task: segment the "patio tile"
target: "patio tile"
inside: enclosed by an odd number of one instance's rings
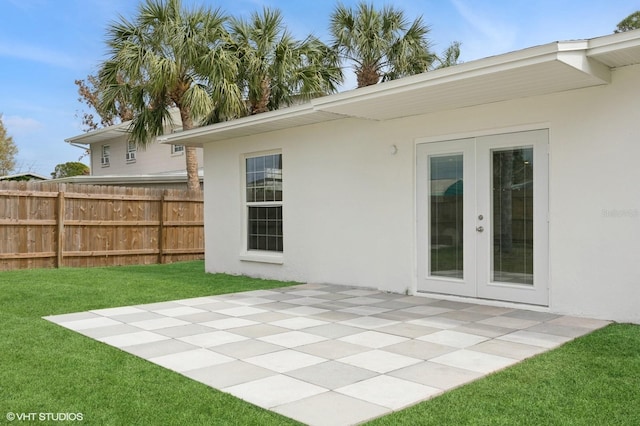
[[[44,316],[43,319],[54,323],[59,324],[70,322],[95,318],[99,318],[100,316],[96,314],[89,312],[80,312],[78,313],[74,313],[48,316]]]
[[[398,300],[396,299],[393,299],[389,300],[382,300],[372,306],[374,306],[388,309],[397,310],[405,309],[414,306]]]
[[[394,410],[398,410],[417,403],[433,396],[441,392],[441,390],[413,382],[385,375],[381,375],[376,377],[336,389],[337,392],[381,406]]]
[[[252,290],[244,292],[237,293],[238,295],[252,297],[267,297],[282,294],[282,292],[277,290],[278,289],[270,290],[266,290],[262,289],[264,290]],[[286,287],[285,289],[281,289],[286,292]]]
[[[288,348],[292,348],[317,342],[326,340],[326,338],[312,334],[299,331],[291,331],[258,338],[258,340]]]
[[[207,349],[238,359],[243,359],[268,353],[279,351],[285,349],[284,347],[258,340],[250,339],[252,340],[246,340],[210,347]]]
[[[72,330],[78,331],[102,327],[113,326],[122,324],[123,323],[106,317],[102,317],[98,317],[69,321],[59,323],[59,325],[63,326]]]
[[[443,330],[444,329],[449,329],[459,327],[469,323],[467,322],[433,316],[431,317],[422,318],[406,321],[410,324],[413,324],[431,327]]]
[[[319,364],[287,372],[286,375],[296,378],[305,382],[320,386],[330,390],[338,388],[377,376],[375,372],[365,369],[335,361],[328,361]]]
[[[193,323],[202,323],[216,320],[221,319],[227,318],[229,317],[215,312],[206,311],[204,312],[179,316],[179,319]]]
[[[298,330],[313,327],[329,324],[328,322],[306,317],[294,317],[272,322],[270,324],[274,326],[281,327],[294,330]]]
[[[414,364],[421,362],[420,359],[410,357],[377,349],[375,349],[339,359],[337,361],[377,372],[382,374]]]
[[[95,328],[88,329],[77,331],[86,336],[91,337],[95,339],[117,335],[132,333],[142,331],[138,328],[132,326],[128,324],[121,324],[117,325]]]
[[[581,327],[586,328],[590,330],[594,330],[605,326],[611,323],[609,321],[586,318],[568,316],[564,316],[550,321],[549,322],[554,324],[566,326]]]
[[[399,354],[422,360],[426,360],[457,350],[457,348],[440,344],[417,340],[407,340],[407,341],[383,347],[385,351]]]
[[[181,352],[198,349],[198,347],[173,339],[168,339],[155,342],[134,345],[123,347],[123,350],[139,357],[147,359]]]
[[[458,327],[452,328],[450,330],[493,338],[513,332],[513,329],[511,329],[472,322],[464,324]]]
[[[344,321],[340,321],[341,324],[346,325],[358,327],[368,329],[373,329],[390,325],[396,324],[399,322],[385,319],[368,316],[364,316]]]
[[[250,320],[243,318],[233,317],[229,318],[228,318],[214,320],[201,323],[201,325],[208,327],[214,328],[220,330],[224,330],[242,327],[259,324],[258,322]]]
[[[363,346],[370,348],[381,348],[386,346],[403,342],[408,340],[408,338],[391,334],[383,333],[376,331],[367,331],[339,338],[338,340]]]
[[[434,306],[448,308],[452,310],[461,310],[473,307],[475,305],[472,303],[458,302],[454,301],[444,300],[436,300],[432,305]]]
[[[404,296],[395,300],[406,303],[413,306],[420,305],[425,305],[432,304],[439,301],[433,298],[420,295],[412,295],[410,296]]]
[[[152,311],[165,309],[176,308],[184,306],[174,301],[170,301],[166,302],[162,302],[154,303],[139,305],[135,305],[134,307],[148,311]]]
[[[241,307],[229,308],[218,311],[216,311],[220,314],[237,317],[245,316],[268,312],[264,309],[247,306],[239,306]]]
[[[163,318],[146,320],[142,321],[134,322],[130,323],[131,326],[137,327],[144,330],[155,330],[179,326],[187,325],[191,324],[189,322],[169,317],[165,317]]]
[[[168,337],[177,338],[211,332],[211,328],[204,326],[200,324],[190,324],[182,326],[171,327],[153,331],[154,332]]]
[[[255,338],[286,332],[290,330],[285,328],[275,326],[268,324],[258,324],[256,325],[250,326],[233,329],[233,333],[244,336],[250,338]]]
[[[357,424],[392,412],[389,408],[370,403],[335,392],[325,392],[320,394],[286,404],[275,407],[273,411],[294,419],[303,423],[314,426],[327,426],[346,425]]]
[[[492,316],[489,315],[461,310],[456,310],[454,311],[449,311],[438,315],[439,317],[444,318],[467,322],[473,322],[487,319]]]
[[[252,306],[270,303],[274,302],[273,301],[273,300],[265,298],[257,297],[245,297],[247,298],[242,298],[234,299],[231,303],[244,306]]]
[[[328,294],[327,293],[327,291],[319,290],[306,289],[304,290],[297,290],[289,292],[289,294],[298,296],[303,297],[311,297]]]
[[[232,358],[201,348],[193,350],[150,358],[149,361],[177,372],[184,372],[200,368],[226,363],[233,361],[233,358]]]
[[[214,332],[203,333],[189,336],[179,337],[178,340],[204,348],[245,340],[247,339],[246,337],[236,334],[224,331],[212,331]]]
[[[366,296],[379,293],[379,291],[378,290],[368,289],[352,289],[350,290],[346,290],[342,291],[338,290],[339,293],[351,296],[355,296],[359,297]]]
[[[326,361],[325,359],[290,349],[285,349],[285,350],[269,353],[244,359],[244,361],[277,372],[282,373],[302,368],[321,363]]]
[[[401,309],[402,312],[414,313],[423,316],[429,316],[436,315],[447,312],[451,311],[451,309],[447,308],[434,306],[430,305],[417,305],[419,306],[414,306]]]
[[[327,392],[324,388],[282,375],[272,376],[224,388],[222,390],[255,405],[268,409],[305,398]]]
[[[189,306],[181,306],[179,307],[170,308],[166,309],[154,310],[152,311],[158,314],[170,317],[178,317],[188,315],[203,313],[208,311],[202,309],[196,308]]]
[[[558,315],[547,312],[543,312],[523,310],[514,310],[505,314],[502,316],[506,317],[537,321],[548,321],[561,317]]]
[[[120,348],[139,344],[155,342],[169,339],[168,337],[149,331],[139,331],[141,332],[130,333],[99,338],[97,340],[110,345]]]
[[[312,317],[317,319],[331,321],[343,321],[353,319],[358,317],[359,315],[352,314],[344,312],[334,311],[329,311],[324,313],[316,314],[312,315]]]
[[[148,320],[165,318],[164,316],[148,311],[144,311],[140,313],[136,313],[120,315],[117,318],[117,320],[123,323],[131,323],[135,322]]]
[[[177,303],[181,305],[190,306],[195,306],[213,303],[217,302],[215,301],[217,300],[213,297],[197,297],[195,298],[183,299],[175,301],[175,303]]]
[[[285,301],[289,299],[294,299],[300,297],[289,293],[287,293],[277,292],[272,294],[261,296],[263,297],[270,300],[275,301]]]
[[[499,370],[516,363],[518,360],[510,358],[489,354],[479,352],[466,349],[462,349],[433,358],[429,361],[433,362],[487,374]]]
[[[497,340],[493,339],[488,341],[478,344],[470,348],[472,350],[501,356],[521,360],[525,359],[543,352],[547,349],[542,347],[507,341],[505,340]]]
[[[547,322],[528,328],[527,331],[536,332],[555,335],[576,338],[584,335],[591,332],[593,330],[585,328],[574,326],[567,326],[554,323],[550,322]]]
[[[326,340],[319,342],[305,345],[297,347],[295,350],[330,360],[334,360],[370,350],[372,348],[338,340]]]
[[[442,390],[448,390],[460,386],[483,376],[483,373],[468,370],[426,361],[425,362],[417,364],[388,373],[388,375],[418,383]]]
[[[365,315],[365,316],[372,315],[381,314],[390,311],[391,309],[368,305],[361,306],[357,306],[341,309],[338,311],[341,312],[358,315],[358,316]]]
[[[115,308],[109,308],[89,311],[102,316],[112,316],[110,317],[129,314],[143,313],[147,311],[141,309],[133,307],[119,307]]]
[[[503,315],[514,310],[514,309],[510,308],[500,307],[485,305],[475,305],[464,309],[464,311],[473,312],[494,316]]]
[[[449,330],[442,330],[437,332],[433,333],[417,338],[419,340],[459,348],[469,347],[489,339],[486,337],[470,334]]]
[[[569,337],[552,335],[550,334],[533,332],[525,330],[521,330],[496,338],[499,340],[503,340],[537,346],[549,349],[554,348],[573,339]]]
[[[520,319],[511,317],[503,316],[498,316],[478,321],[479,324],[483,324],[512,329],[523,329],[534,326],[540,323],[540,321],[529,320],[525,319]]]
[[[285,303],[291,304],[305,306],[315,305],[324,303],[327,300],[311,297],[303,297],[295,299],[290,299]]]
[[[326,312],[330,311],[327,309],[321,309],[316,307],[308,306],[298,306],[290,309],[281,310],[280,313],[288,315],[292,315],[307,316],[320,314]]]
[[[331,339],[335,339],[346,336],[363,332],[361,328],[354,327],[336,323],[326,323],[328,324],[307,328],[306,327],[305,332],[314,334],[325,337]]]
[[[352,295],[343,294],[336,292],[332,292],[322,295],[318,295],[314,297],[322,299],[326,300],[331,301],[341,300],[353,297]]]
[[[226,363],[200,368],[183,372],[185,376],[207,385],[219,389],[232,386],[257,380],[275,375],[275,372],[241,361],[232,361]]]
[[[285,319],[294,318],[294,316],[285,314],[280,312],[266,311],[267,312],[252,314],[241,317],[248,320],[255,321],[261,323],[268,323]]]
[[[237,307],[238,305],[227,301],[223,301],[218,299],[214,299],[207,303],[196,305],[184,305],[186,306],[190,306],[210,312],[218,311],[223,309]]]
[[[341,300],[342,301],[340,302],[347,303],[354,305],[369,305],[378,303],[382,300],[380,299],[363,296],[357,296],[359,297],[354,297]]]

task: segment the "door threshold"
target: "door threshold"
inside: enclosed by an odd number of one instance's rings
[[[551,312],[549,306],[545,306],[523,303],[505,301],[490,299],[484,299],[471,297],[451,295],[446,294],[421,291],[417,291],[412,295],[419,297],[427,297],[444,300],[481,305],[507,308],[518,309],[523,309],[540,312]]]

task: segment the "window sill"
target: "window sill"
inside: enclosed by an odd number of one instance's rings
[[[272,253],[259,251],[253,252],[244,252],[240,254],[240,261],[254,262],[276,264],[283,264],[284,262],[283,253]]]

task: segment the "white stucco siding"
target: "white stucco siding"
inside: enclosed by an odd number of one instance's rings
[[[640,142],[637,129],[640,124],[640,104],[637,93],[640,82],[640,65],[616,69],[609,85],[382,122],[346,119],[205,145],[206,198],[206,267],[208,272],[224,272],[298,281],[349,284],[400,292],[416,289],[415,255],[415,142],[426,138],[446,140],[466,135],[480,135],[549,127],[550,156],[549,189],[550,213],[550,311],[640,323],[640,195],[637,188],[640,181]],[[241,260],[243,218],[241,161],[243,154],[280,149],[283,155],[284,203],[284,255],[282,264],[267,264]],[[390,145],[396,145],[399,151],[392,156]]]

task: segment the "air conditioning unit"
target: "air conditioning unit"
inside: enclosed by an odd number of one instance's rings
[[[131,151],[126,153],[126,161],[134,161],[136,158],[136,153],[135,151]]]
[[[109,157],[102,157],[101,160],[101,165],[104,166],[108,166],[110,164]]]

